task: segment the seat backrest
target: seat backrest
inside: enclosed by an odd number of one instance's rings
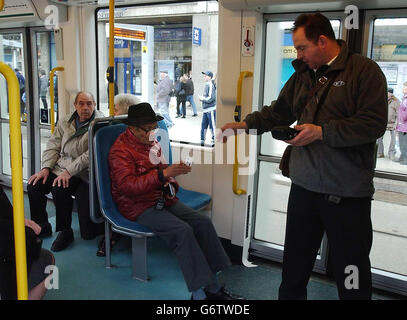
[[[160,130],[159,130],[156,136],[157,141],[160,143],[162,151],[166,160],[167,160],[169,165],[173,164],[172,163],[172,156],[171,145],[169,137],[168,129],[166,125],[164,120],[162,120],[157,123]]]
[[[103,215],[108,218],[109,213],[111,214],[115,212],[118,213],[117,207],[112,198],[111,191],[111,181],[109,172],[108,155],[111,147],[121,133],[122,133],[126,130],[127,126],[123,124],[113,124],[115,125],[105,126],[97,131],[94,137],[94,156],[95,168],[96,182],[100,207]]]
[[[112,198],[111,191],[111,181],[109,172],[108,155],[111,147],[121,133],[125,131],[127,127],[125,124],[119,123],[121,124],[115,124],[104,126],[97,130],[94,136],[93,146],[94,150],[94,164],[96,180],[96,185],[100,208],[104,217],[109,219],[109,214],[119,214],[117,207]],[[172,163],[172,157],[169,137],[168,136],[168,130],[163,120],[158,122],[159,130],[156,137],[160,143],[165,159],[168,159],[169,163]]]

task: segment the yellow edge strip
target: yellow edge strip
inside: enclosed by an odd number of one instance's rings
[[[233,169],[233,184],[232,188],[234,193],[237,195],[247,194],[246,190],[240,189],[238,187],[238,171],[239,167],[238,160],[238,137],[236,134],[235,139],[235,159]],[[252,77],[254,73],[247,71],[243,71],[245,72],[241,72],[238,80],[237,95],[237,100],[236,104],[241,107],[242,87],[243,79],[246,77]]]
[[[53,82],[54,75],[56,71],[64,71],[64,68],[62,67],[56,67],[52,69],[49,74],[50,84],[50,99],[51,109],[50,107],[51,117],[50,121],[51,123],[51,133],[54,133],[55,127],[55,117],[54,112],[55,108],[54,103],[54,89],[55,91],[54,84],[54,80]]]
[[[16,271],[17,279],[17,294],[19,300],[28,300],[27,270],[24,214],[23,191],[22,156],[20,109],[20,93],[18,80],[14,72],[9,66],[0,61],[0,71],[4,76],[7,82],[8,88],[9,109],[10,119],[10,142],[11,158],[12,180],[13,216],[14,226],[15,248]]]

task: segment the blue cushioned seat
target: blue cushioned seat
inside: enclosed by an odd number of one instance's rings
[[[121,123],[117,124],[113,124],[108,121],[101,127],[102,123],[99,124],[93,139],[93,149],[90,158],[94,160],[94,170],[96,186],[100,210],[105,220],[106,260],[106,267],[111,267],[111,259],[110,240],[111,230],[116,232],[122,234],[132,237],[133,277],[144,281],[148,280],[147,265],[147,238],[155,235],[149,228],[129,220],[122,216],[112,198],[111,191],[111,183],[108,162],[108,155],[111,147],[120,134],[126,130],[127,126]],[[209,204],[212,198],[209,195],[179,187],[177,197],[188,206],[196,210],[201,210]],[[169,164],[172,164],[172,155],[170,142],[168,136],[168,131],[164,121],[158,122],[159,128],[164,130],[157,134],[157,140],[160,142],[165,159],[168,159]],[[97,216],[92,218],[97,221]]]

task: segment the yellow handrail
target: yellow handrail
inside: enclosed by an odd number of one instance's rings
[[[0,11],[2,11],[4,6],[4,0],[0,0]]]
[[[13,70],[7,65],[0,61],[0,71],[4,76],[7,82],[8,88],[9,109],[10,119],[10,142],[11,158],[12,180],[13,215],[14,226],[15,248],[16,271],[17,279],[17,292],[19,300],[28,300],[28,294],[26,252],[25,230],[24,219],[23,184],[22,165],[21,125],[20,120],[21,115],[20,108],[20,93],[18,80]]]
[[[50,110],[51,114],[51,120],[50,118],[51,124],[51,133],[54,133],[55,128],[55,124],[54,105],[54,80],[53,82],[55,72],[58,71],[64,71],[64,68],[62,67],[56,67],[52,69],[49,74],[50,84],[50,102],[51,106]]]
[[[110,80],[108,85],[109,87],[109,115],[112,116],[114,115],[114,12],[115,2],[114,0],[110,0],[109,5],[109,73],[111,73],[109,76]]]
[[[234,113],[235,121],[238,122],[240,121],[241,106],[242,88],[243,79],[246,77],[250,77],[254,74],[253,73],[248,71],[243,71],[245,72],[241,72],[238,80],[237,95],[237,103],[236,108]],[[238,137],[236,134],[235,139],[235,159],[233,169],[233,192],[237,195],[239,195],[246,194],[246,190],[240,189],[238,187],[238,171],[239,167],[238,160]]]

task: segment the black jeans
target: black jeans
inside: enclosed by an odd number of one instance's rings
[[[319,248],[325,231],[328,238],[330,254],[332,261],[333,271],[337,286],[340,299],[371,299],[372,290],[371,277],[371,267],[369,257],[372,241],[371,206],[371,198],[342,198],[338,204],[330,201],[326,195],[309,191],[292,183],[288,205],[286,230],[283,262],[282,281],[279,291],[279,299],[307,299],[307,284],[312,271]]]
[[[81,237],[84,239],[92,239],[98,235],[102,234],[104,229],[103,224],[96,224],[91,221],[89,213],[89,188],[88,184],[75,176],[70,179],[68,188],[58,187],[59,186],[52,187],[52,183],[57,176],[51,172],[45,184],[39,181],[34,185],[31,184],[27,185],[31,216],[31,219],[41,226],[48,224],[48,215],[46,209],[47,199],[46,194],[51,192],[53,196],[53,200],[56,208],[56,231],[62,231],[71,228],[73,202],[72,195],[75,196],[77,206]]]

